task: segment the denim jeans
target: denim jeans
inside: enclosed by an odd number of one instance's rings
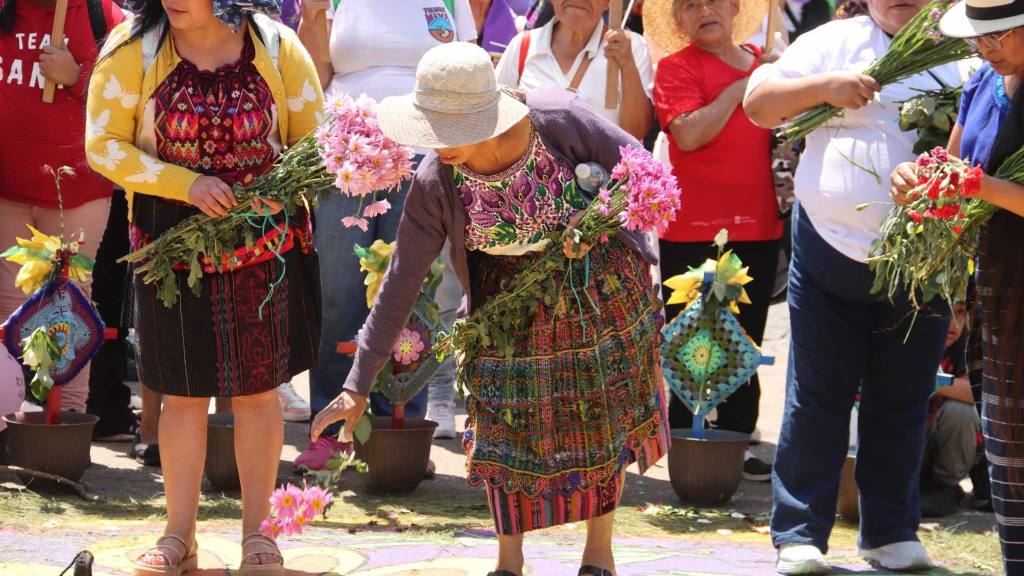
[[[875,276],[868,266],[843,256],[818,235],[808,217],[798,207],[794,212],[793,252],[789,280],[789,301],[792,333],[783,419],[773,476],[774,501],[771,525],[774,545],[811,543],[825,553],[835,518],[839,479],[848,447],[850,414],[857,391],[861,389],[858,429],[859,439],[856,478],[860,491],[860,547],[870,549],[898,542],[915,540],[920,517],[918,481],[924,445],[928,400],[934,387],[949,320],[948,305],[933,301],[916,315],[904,296],[890,301],[883,296],[869,294]]]
[[[333,194],[316,209],[315,241],[319,256],[323,302],[323,317],[318,366],[310,372],[311,409],[314,416],[340,394],[353,363],[353,357],[337,352],[338,342],[353,342],[368,316],[365,297],[364,273],[360,271],[358,260],[352,249],[355,243],[367,248],[377,238],[389,243],[395,240],[405,201],[411,184],[407,180],[397,195],[389,196],[392,207],[386,214],[369,220],[367,233],[356,227],[346,228],[341,225],[342,218],[356,214],[361,199],[341,194]],[[406,405],[406,418],[420,418],[426,414],[427,388]],[[370,399],[371,409],[375,415],[390,415],[391,409],[386,399],[377,394],[372,394]],[[336,435],[341,430],[339,423],[328,428],[325,434]],[[413,164],[418,164],[422,157],[417,155]]]

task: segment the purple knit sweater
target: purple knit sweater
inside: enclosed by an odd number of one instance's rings
[[[373,308],[358,336],[358,350],[344,387],[363,395],[368,394],[379,371],[383,368],[410,314],[418,293],[432,263],[442,251],[446,239],[450,241],[451,264],[466,294],[459,314],[472,309],[469,271],[465,246],[466,214],[454,184],[452,167],[444,165],[432,151],[424,158],[415,174],[399,226],[396,247]],[[595,161],[609,170],[620,160],[619,146],[641,147],[637,140],[593,112],[586,103],[570,92],[536,92],[527,97],[531,120],[541,140],[558,160],[571,168],[582,162]],[[621,229],[619,235],[626,244],[638,251],[648,263],[657,265],[657,256],[643,234]]]

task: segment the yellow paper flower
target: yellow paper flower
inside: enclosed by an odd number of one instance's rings
[[[51,277],[57,252],[62,247],[59,237],[47,235],[29,225],[28,227],[32,234],[31,239],[17,238],[17,245],[9,249],[0,256],[13,263],[20,264],[21,268],[15,278],[15,283],[27,296],[42,287]],[[91,261],[77,254],[79,242],[72,242],[64,246],[71,254],[71,260],[68,272],[69,279],[78,282],[86,282],[91,272]]]
[[[395,242],[387,243],[377,238],[366,251],[365,255],[359,258],[360,270],[367,273],[364,282],[366,286],[366,300],[368,308],[372,308],[380,288],[384,276],[395,248]]]
[[[698,298],[705,273],[713,273],[715,277],[715,282],[726,285],[734,285],[740,288],[739,296],[726,302],[729,310],[736,314],[740,312],[738,304],[750,304],[751,300],[743,287],[754,279],[748,275],[749,267],[742,267],[742,261],[730,250],[721,255],[718,260],[708,259],[699,268],[691,269],[686,273],[672,277],[664,281],[664,285],[673,290],[666,304],[670,305],[681,304],[687,306]]]

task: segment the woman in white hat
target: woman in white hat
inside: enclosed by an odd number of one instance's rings
[[[928,400],[934,389],[936,369],[942,356],[949,319],[948,305],[934,301],[915,317],[905,295],[892,300],[871,292],[875,274],[865,262],[888,211],[889,187],[876,174],[888,174],[899,162],[913,160],[914,133],[900,131],[897,104],[925,90],[961,85],[967,77],[967,65],[948,64],[881,89],[874,79],[859,73],[888,50],[893,37],[926,4],[925,0],[867,0],[867,14],[828,23],[798,38],[775,63],[758,68],[749,80],[744,105],[749,117],[763,127],[775,127],[824,102],[844,108],[844,115],[810,134],[796,174],[792,256],[788,290],[792,333],[784,412],[773,476],[772,538],[779,551],[777,569],[784,574],[820,573],[828,569],[823,560],[835,518],[839,478],[848,450],[850,412],[859,389],[861,393],[856,477],[860,490],[860,556],[889,570],[921,569],[933,564],[916,534],[920,519],[919,469],[921,465]],[[865,211],[856,209],[862,203],[872,203]]]
[[[643,234],[623,232],[589,251],[589,262],[570,260],[576,279],[590,278],[582,289],[595,305],[541,304],[534,316],[509,335],[516,352],[510,357],[490,350],[465,365],[461,378],[471,390],[464,443],[468,456],[469,483],[485,488],[498,535],[499,555],[494,576],[523,575],[523,533],[535,529],[584,520],[589,530],[580,575],[615,576],[611,545],[615,509],[621,495],[626,467],[636,461],[642,473],[666,452],[668,444],[664,396],[656,374],[656,358],[662,323],[661,306],[651,280],[650,265],[658,261]],[[524,102],[497,89],[488,53],[475,45],[455,43],[430,50],[419,64],[415,91],[407,96],[385,99],[377,110],[382,131],[400,144],[432,148],[417,170],[398,231],[396,252],[360,338],[354,366],[341,393],[313,422],[314,440],[329,424],[344,419],[347,435],[362,415],[372,381],[390,354],[429,268],[448,239],[453,269],[465,291],[468,311],[500,293],[502,281],[533,260],[546,244],[542,234],[564,227],[593,197],[573,180],[574,166],[593,161],[609,170],[620,160],[619,146],[639,147],[640,143],[599,116],[577,97],[562,91],[533,93]],[[569,278],[568,270],[550,279],[558,284]]]
[[[983,368],[983,430],[991,471],[992,503],[996,513],[1007,575],[1024,575],[1024,401],[1024,326],[1021,294],[1024,289],[1024,252],[1018,248],[1024,233],[1024,187],[986,175],[979,197],[1004,209],[992,218],[982,235],[977,258],[978,292],[982,308]],[[964,87],[958,121],[951,135],[947,151],[982,166],[987,174],[994,174],[1007,157],[1024,146],[1024,54],[1024,2],[973,0],[956,5],[940,22],[944,35],[968,39],[987,62]],[[897,202],[905,202],[905,194],[917,184],[915,163],[904,163],[892,174],[893,196]]]

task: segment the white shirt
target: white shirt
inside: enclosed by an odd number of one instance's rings
[[[496,67],[497,84],[519,88],[525,91],[549,88],[567,89],[585,58],[593,58],[580,83],[578,93],[595,111],[615,124],[619,125],[620,108],[610,109],[605,108],[605,98],[608,63],[602,44],[604,28],[599,21],[588,43],[575,60],[568,73],[563,73],[551,47],[555,19],[539,29],[522,33],[512,40]],[[630,32],[632,52],[648,99],[650,99],[654,78],[649,51],[645,40],[640,35]],[[524,34],[532,34],[522,76],[519,75],[519,59]],[[621,106],[621,81],[619,102]]]
[[[354,96],[365,93],[379,102],[384,97],[408,94],[414,90],[416,67],[426,51],[442,43],[454,41],[473,41],[476,37],[475,23],[468,0],[454,0],[454,15],[448,11],[443,0],[341,0],[327,13],[331,22],[330,53],[334,76],[327,90],[328,97],[340,93],[348,93]]]
[[[917,140],[916,131],[903,132],[899,127],[899,103],[920,94],[913,89],[930,90],[941,88],[936,78],[949,86],[960,86],[969,78],[970,60],[938,67],[882,89],[874,101],[859,110],[850,110],[808,135],[795,178],[795,194],[820,235],[834,248],[849,258],[862,262],[867,260],[872,242],[880,236],[881,225],[890,208],[889,175],[898,163],[915,159],[912,149]],[[747,95],[768,77],[799,78],[831,71],[862,71],[885,53],[892,41],[867,15],[850,19],[830,22],[799,37],[774,64],[759,67],[748,82]],[[870,202],[879,202],[859,212],[856,206]]]

